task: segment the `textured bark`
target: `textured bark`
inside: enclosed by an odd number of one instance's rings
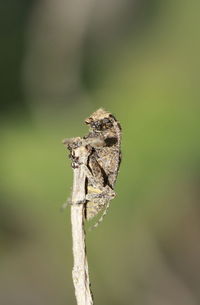
[[[72,273],[73,281],[75,289],[75,293],[77,301],[77,305],[92,305],[93,301],[91,292],[90,287],[89,274],[87,258],[86,252],[85,237],[84,223],[85,195],[85,186],[86,176],[84,171],[80,165],[78,168],[74,168],[73,188],[72,195],[71,217],[72,231],[73,251],[74,261],[74,265]],[[87,164],[88,154],[87,150],[84,146],[80,146],[74,150],[76,157],[78,157],[80,164],[85,164]]]

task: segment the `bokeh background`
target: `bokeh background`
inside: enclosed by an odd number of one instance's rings
[[[100,106],[113,113],[121,123],[123,130],[123,159],[116,187],[117,198],[113,200],[109,212],[101,226],[86,235],[92,288],[96,304],[115,305],[200,305],[200,191],[199,94],[200,41],[199,30],[200,22],[199,15],[200,5],[199,1],[173,0],[168,1],[148,0],[87,0],[83,1],[77,0],[7,0],[0,3],[1,38],[0,59],[1,64],[0,89],[1,112],[0,117],[1,136],[0,233],[0,305],[55,305],[76,304],[71,277],[72,262],[70,216],[69,208],[61,213],[60,208],[70,194],[72,183],[72,170],[61,140],[66,137],[87,135],[88,130],[82,121]]]

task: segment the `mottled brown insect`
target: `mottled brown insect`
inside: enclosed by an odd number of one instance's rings
[[[82,166],[82,170],[86,171],[86,192],[85,213],[85,217],[87,220],[91,219],[104,209],[102,216],[96,225],[102,220],[107,211],[111,199],[115,198],[114,186],[118,173],[121,160],[121,152],[120,148],[121,142],[121,128],[119,123],[112,114],[100,108],[84,121],[90,126],[90,131],[88,135],[82,138],[73,138],[64,142],[70,151],[70,157],[72,160],[72,166]],[[81,165],[73,157],[73,152],[76,147],[81,145],[87,147],[89,153],[87,164]]]

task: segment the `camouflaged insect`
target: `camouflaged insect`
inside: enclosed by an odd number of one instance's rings
[[[76,147],[83,145],[88,148],[89,154],[87,165],[82,169],[86,171],[86,191],[85,214],[86,220],[90,220],[100,212],[104,210],[103,214],[96,225],[102,220],[107,211],[111,199],[115,198],[114,186],[118,173],[121,160],[121,152],[120,148],[121,140],[121,128],[119,123],[112,114],[102,109],[99,109],[86,119],[85,123],[89,125],[90,131],[88,135],[82,138],[73,138],[66,142],[70,151],[70,157],[72,160],[72,167],[79,166],[78,161],[74,159],[73,152]]]

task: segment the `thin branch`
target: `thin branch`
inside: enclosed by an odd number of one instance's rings
[[[73,248],[74,264],[72,273],[73,281],[75,289],[75,293],[77,301],[77,305],[93,305],[93,301],[91,292],[90,287],[89,274],[87,258],[86,254],[85,235],[84,224],[85,204],[85,195],[86,197],[85,188],[86,176],[84,171],[81,165],[73,169],[74,172],[73,183],[72,199],[71,214],[72,234]],[[80,164],[87,164],[88,155],[88,151],[83,145],[73,150],[74,156],[78,159]]]

